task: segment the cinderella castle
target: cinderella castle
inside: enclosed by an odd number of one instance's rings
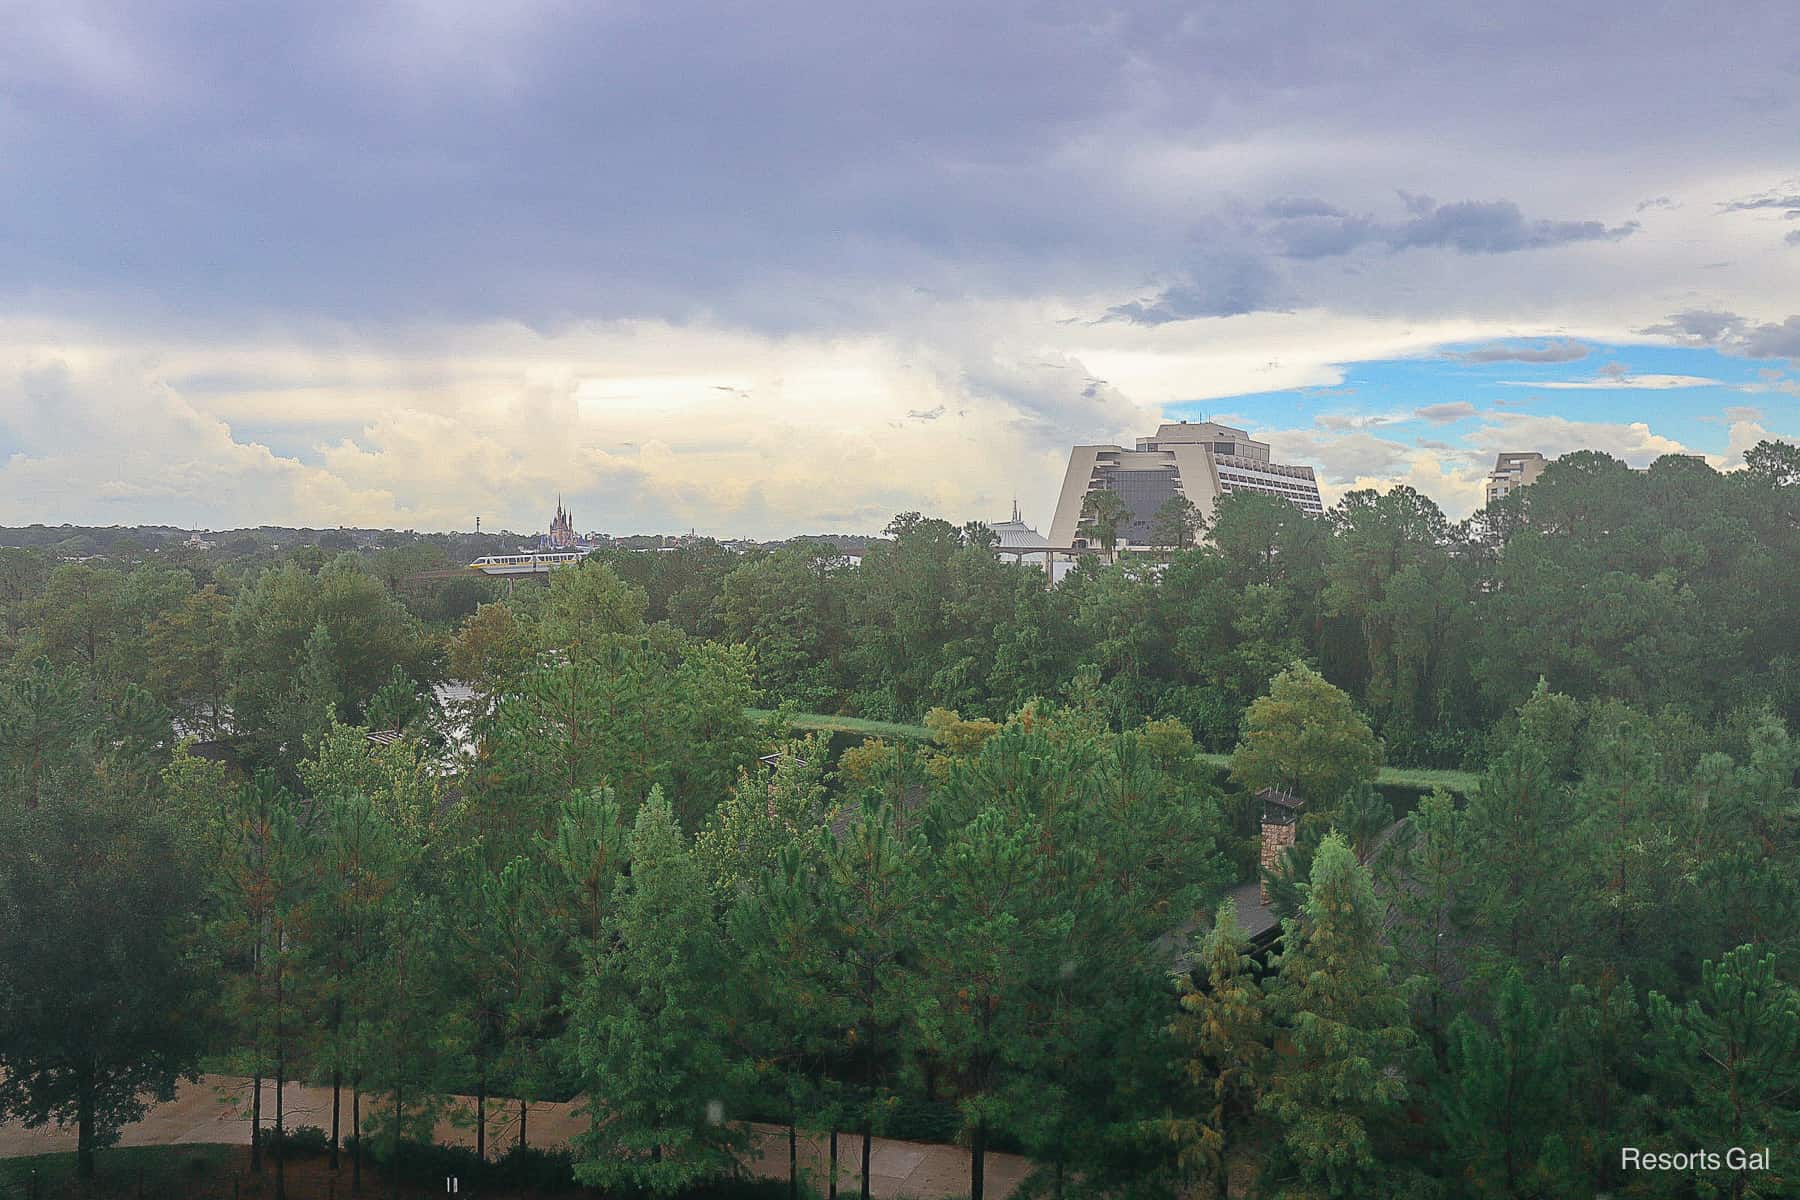
[[[564,506],[559,495],[556,511],[551,524],[549,533],[542,538],[542,546],[547,549],[558,550],[574,549],[581,545],[582,540],[575,531],[571,514]]]

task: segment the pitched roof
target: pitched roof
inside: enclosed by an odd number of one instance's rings
[[[1287,790],[1272,787],[1266,787],[1256,792],[1256,798],[1267,803],[1272,803],[1291,810],[1297,810],[1305,808],[1305,801]]]

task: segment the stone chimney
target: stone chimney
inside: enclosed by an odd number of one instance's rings
[[[1304,809],[1304,802],[1289,792],[1269,786],[1259,791],[1256,795],[1263,805],[1259,874],[1262,880],[1260,895],[1262,905],[1267,906],[1270,901],[1267,878],[1280,862],[1283,853],[1295,843],[1298,818]]]

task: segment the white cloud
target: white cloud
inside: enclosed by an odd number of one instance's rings
[[[1618,390],[1625,389],[1664,390],[1713,386],[1732,386],[1716,379],[1694,376],[1662,374],[1635,374],[1621,373],[1580,380],[1538,381],[1499,381],[1505,386],[1536,388],[1551,390]]]
[[[19,520],[125,523],[148,520],[214,527],[266,523],[456,528],[538,527],[552,495],[567,494],[583,527],[619,531],[696,526],[711,533],[779,536],[805,530],[877,530],[900,509],[918,508],[962,519],[1001,515],[1015,493],[1040,522],[1047,519],[1070,443],[1133,436],[1156,420],[1067,354],[1040,347],[991,344],[952,354],[933,342],[872,338],[830,340],[756,338],[723,330],[629,322],[541,335],[510,326],[454,331],[400,345],[365,342],[326,348],[288,342],[146,348],[83,330],[0,333],[0,441],[12,454],[0,467],[0,501]]]
[[[1633,466],[1644,467],[1663,454],[1692,452],[1682,442],[1654,433],[1647,422],[1614,423],[1581,421],[1549,414],[1497,413],[1463,439],[1470,446],[1487,454],[1509,451],[1537,451],[1551,458],[1580,449],[1600,450]]]

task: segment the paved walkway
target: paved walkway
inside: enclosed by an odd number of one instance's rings
[[[250,1139],[249,1108],[250,1080],[207,1075],[197,1084],[183,1084],[172,1101],[152,1107],[144,1120],[123,1130],[119,1144],[128,1146],[212,1143],[247,1145]],[[871,1190],[874,1198],[925,1200],[968,1194],[969,1155],[960,1147],[877,1138],[871,1156]],[[571,1104],[532,1105],[527,1115],[527,1139],[530,1146],[560,1148],[587,1124]],[[72,1150],[76,1131],[49,1126],[33,1130],[14,1124],[0,1125],[0,1158]],[[282,1090],[286,1126],[312,1125],[329,1130],[331,1090],[290,1084]],[[750,1171],[762,1177],[787,1179],[788,1153],[785,1127],[753,1125]],[[1028,1163],[1017,1155],[988,1153],[985,1184],[995,1200],[1005,1200],[1029,1172]],[[828,1136],[802,1133],[799,1148],[802,1171],[823,1189],[828,1169]],[[518,1138],[518,1105],[489,1103],[489,1151],[493,1153]],[[839,1192],[854,1196],[860,1185],[860,1137],[839,1134]],[[461,1119],[441,1119],[435,1135],[442,1143],[474,1145],[473,1100],[458,1097]],[[265,1124],[273,1124],[275,1088],[265,1081],[262,1107]],[[342,1101],[342,1128],[348,1133],[350,1097],[346,1089]],[[365,1118],[378,1098],[364,1097]]]

